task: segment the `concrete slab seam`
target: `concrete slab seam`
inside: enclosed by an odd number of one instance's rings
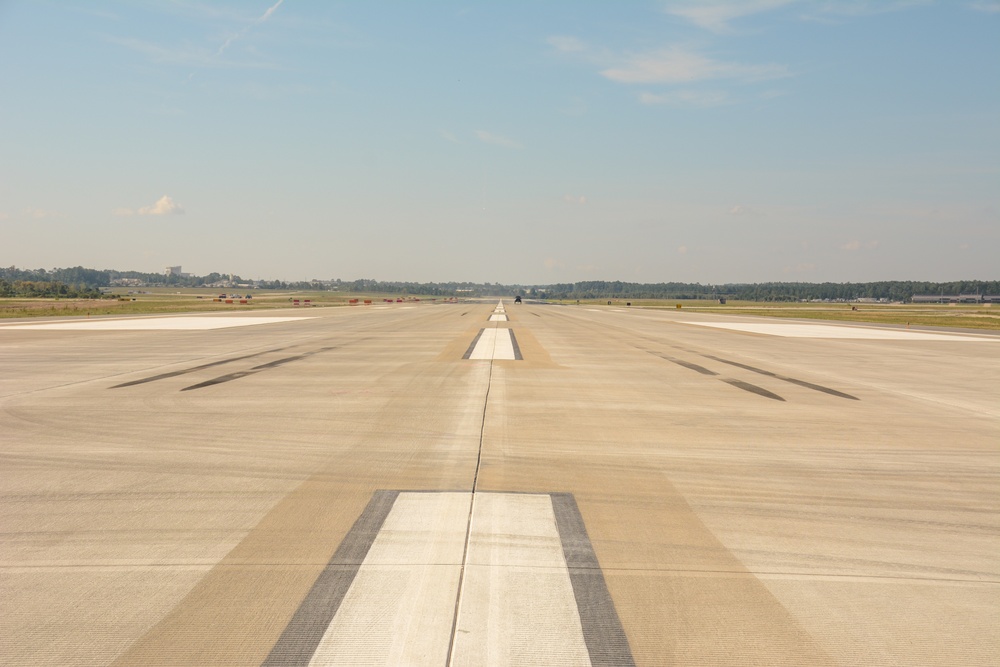
[[[468,359],[470,358],[478,343],[485,330],[486,329],[480,329],[480,330],[471,343],[462,358],[464,359]]]
[[[513,348],[515,360],[524,360],[522,355],[516,338],[513,330],[508,330],[511,339],[511,343]]]
[[[268,667],[295,665],[308,665],[318,645],[331,622],[398,496],[398,491],[379,490],[375,492],[365,509],[356,521],[295,613],[262,665]]]
[[[573,495],[569,493],[551,493],[550,497],[581,621],[585,641],[593,667],[612,667],[635,666],[629,644],[616,611],[590,540],[582,517]]]

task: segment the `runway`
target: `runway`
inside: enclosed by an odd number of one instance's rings
[[[632,309],[495,302],[279,310],[273,313],[0,322],[0,529],[0,665],[990,665],[1000,660],[1000,336]]]

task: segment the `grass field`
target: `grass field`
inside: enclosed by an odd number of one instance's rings
[[[124,294],[118,299],[76,299],[8,298],[0,299],[0,318],[67,317],[121,315],[163,314],[189,312],[211,312],[256,311],[295,307],[294,300],[299,300],[299,308],[348,306],[350,299],[358,299],[362,305],[367,298],[378,304],[391,295],[354,294],[326,291],[285,291],[253,290],[245,305],[235,298],[232,304],[217,300],[222,291],[217,289],[201,289],[143,288],[140,294]],[[413,297],[392,295],[393,299],[398,298],[408,299]],[[425,300],[434,297],[416,297]],[[304,303],[308,298],[310,305]]]
[[[611,299],[613,307],[624,307],[630,300],[632,307],[675,310],[680,303],[682,310],[694,312],[790,318],[872,323],[894,325],[907,325],[991,330],[1000,330],[1000,307],[971,304],[948,305],[928,304],[860,304],[773,303],[730,301],[724,306],[713,300],[695,300]],[[581,300],[581,305],[607,305],[608,299]],[[573,304],[577,301],[565,301]]]

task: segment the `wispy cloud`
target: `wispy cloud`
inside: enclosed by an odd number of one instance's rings
[[[685,19],[702,28],[718,33],[727,33],[733,30],[731,22],[744,17],[777,9],[794,3],[799,0],[722,0],[724,1],[670,2],[664,9],[665,13]]]
[[[732,207],[729,211],[730,215],[741,216],[758,216],[763,214],[761,211],[746,205],[739,204]]]
[[[439,135],[447,141],[452,142],[450,143],[460,144],[461,142],[454,134],[446,130],[441,129],[443,130],[439,130]]]
[[[880,243],[876,240],[872,240],[864,242],[857,240],[852,240],[840,246],[840,249],[847,251],[854,252],[862,250],[874,250]]]
[[[221,59],[210,50],[192,45],[186,45],[178,47],[167,47],[135,38],[125,38],[109,37],[108,41],[146,56],[156,64],[169,64],[203,68],[215,67],[220,68],[276,69],[275,65],[262,61],[237,61]]]
[[[573,36],[551,36],[545,41],[559,51],[566,53],[580,53],[588,51],[589,48],[585,42]]]
[[[1000,1],[995,0],[993,1],[986,1],[974,2],[969,5],[969,8],[977,11],[989,13],[1000,13]]]
[[[813,272],[817,266],[812,263],[800,263],[784,267],[783,272],[786,274],[800,274]]]
[[[244,60],[239,62],[222,58],[227,49],[238,40],[242,38],[253,28],[267,21],[285,0],[278,0],[256,19],[251,20],[241,29],[230,34],[218,47],[212,48],[186,43],[179,46],[165,46],[133,37],[109,37],[108,41],[144,55],[157,64],[173,64],[199,68],[220,67],[231,68],[276,69],[275,65],[259,60]],[[199,11],[207,12],[211,20],[218,20],[221,16],[207,7],[195,6]],[[193,72],[188,77],[188,81],[194,76]],[[229,15],[221,18],[230,19]]]
[[[710,108],[728,105],[732,103],[728,93],[721,91],[711,91],[679,90],[656,94],[657,93],[644,92],[639,95],[639,102],[648,105],[660,105],[676,107]]]
[[[680,0],[667,2],[663,12],[684,19],[706,30],[719,34],[736,32],[734,24],[744,18],[794,6],[801,8],[799,19],[828,21],[835,17],[856,17],[897,11],[919,6],[933,4],[934,0]],[[985,11],[1000,11],[992,0],[981,0],[972,4],[973,8]]]
[[[126,217],[134,215],[176,215],[185,213],[184,209],[174,200],[169,195],[165,195],[150,206],[145,206],[135,210],[130,208],[120,207],[113,211],[113,215]]]
[[[580,205],[584,205],[588,202],[586,196],[580,195],[565,194],[562,199],[567,203]]]
[[[510,148],[523,148],[522,144],[512,139],[505,137],[483,130],[477,130],[475,133],[478,139],[484,143]]]
[[[283,2],[285,0],[278,0],[275,4],[270,7],[259,17],[251,24],[247,25],[240,31],[229,36],[219,48],[216,52],[215,56],[221,56],[226,49],[234,42],[244,36],[250,29],[267,21]]]
[[[865,16],[899,11],[921,6],[933,5],[934,0],[827,0],[823,2],[808,6],[816,11],[830,15],[850,16]]]
[[[24,215],[32,219],[58,218],[63,217],[62,213],[56,211],[37,208],[29,207],[23,210]]]
[[[788,68],[779,64],[754,65],[714,60],[698,53],[678,46],[630,56],[626,58],[622,64],[602,70],[600,74],[608,79],[623,83],[662,83],[671,84],[688,83],[716,79],[733,79],[745,82],[754,82],[789,76]]]

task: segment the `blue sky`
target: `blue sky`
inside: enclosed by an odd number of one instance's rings
[[[75,266],[156,271],[177,263],[197,274],[218,271],[265,279],[356,278],[537,284],[586,280],[725,282],[997,279],[1000,270],[1000,2],[984,0],[727,0],[716,2],[277,2],[13,2],[0,0],[0,264],[32,268]]]

